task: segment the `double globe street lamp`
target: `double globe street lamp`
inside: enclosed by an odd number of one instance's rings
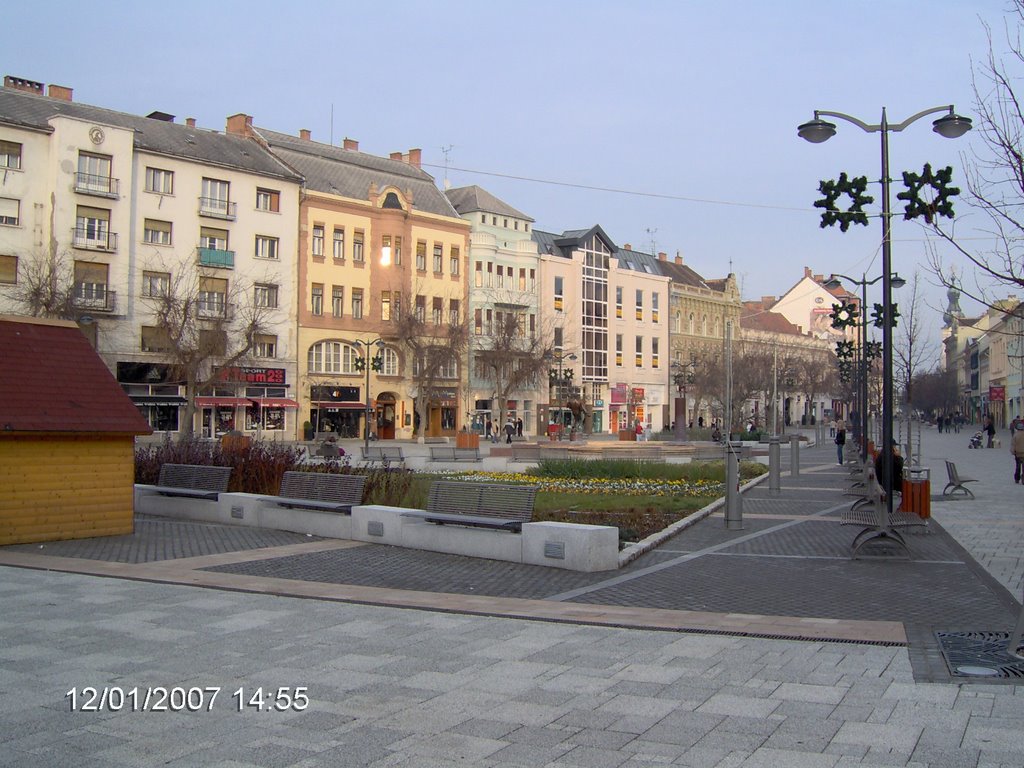
[[[365,372],[365,388],[364,449],[368,449],[369,445],[371,417],[373,413],[372,399],[370,393],[370,374],[371,370],[379,373],[383,368],[383,351],[385,347],[384,339],[377,338],[368,340],[355,340],[353,344],[362,348],[363,354],[362,358],[357,358],[356,368],[362,367]],[[378,350],[371,356],[371,352],[374,345]]]
[[[893,277],[892,271],[890,190],[888,133],[902,131],[921,118],[943,112],[948,114],[933,121],[933,131],[946,138],[959,138],[971,129],[971,120],[956,114],[952,105],[924,109],[901,123],[890,124],[884,107],[879,124],[870,124],[845,113],[815,109],[813,120],[798,126],[798,135],[809,142],[816,144],[826,141],[836,134],[836,125],[821,118],[834,117],[850,123],[869,133],[881,133],[882,236],[882,319],[883,339],[882,456],[886,462],[884,483],[887,511],[891,516],[893,505],[893,380],[893,330],[892,299]]]
[[[561,440],[564,426],[564,409],[566,399],[565,392],[566,377],[563,373],[563,364],[565,360],[576,361],[578,358],[575,353],[567,353],[550,351],[544,354],[543,359],[549,362],[557,362],[557,378],[555,379],[556,389],[555,397],[558,402],[559,414],[559,420],[558,439]],[[571,369],[569,372],[571,376]]]

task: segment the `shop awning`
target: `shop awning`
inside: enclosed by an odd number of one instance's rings
[[[251,398],[251,402],[257,406],[263,408],[298,408],[299,404],[293,400],[285,398]]]
[[[185,398],[179,396],[169,395],[137,395],[129,397],[136,406],[182,406],[187,402]]]
[[[195,402],[197,407],[226,407],[249,406],[252,402],[249,398],[233,397],[196,397]]]
[[[360,410],[365,411],[366,407],[365,403],[359,402],[341,402],[321,401],[311,403],[312,407],[320,409]]]

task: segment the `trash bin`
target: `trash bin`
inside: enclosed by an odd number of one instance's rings
[[[902,483],[902,501],[898,511],[914,513],[926,520],[930,518],[930,468],[910,468],[905,473]]]

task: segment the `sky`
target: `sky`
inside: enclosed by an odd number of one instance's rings
[[[361,151],[382,155],[421,147],[425,170],[453,187],[477,184],[535,220],[535,228],[556,232],[599,225],[620,246],[681,256],[707,279],[735,272],[746,300],[784,293],[802,277],[805,265],[817,273],[875,277],[881,273],[881,223],[873,217],[868,227],[820,228],[820,212],[813,208],[820,179],[867,175],[879,212],[880,137],[838,120],[838,134],[824,144],[810,145],[795,132],[818,109],[844,112],[868,123],[899,122],[930,107],[953,105],[961,115],[974,116],[973,67],[988,55],[987,21],[1000,44],[1006,0],[709,1],[685,0],[496,0],[249,2],[57,2],[37,0],[5,18],[2,73],[74,88],[74,100],[140,115],[159,110],[219,131],[232,113],[252,114],[255,125],[295,135],[308,128],[317,141],[359,140]],[[890,137],[890,174],[953,165],[954,182],[964,186],[963,164],[980,145],[977,130],[954,142],[931,132],[931,116]],[[893,217],[893,268],[909,280],[917,271],[925,305],[925,330],[936,346],[946,294],[928,270],[928,251],[920,225]],[[955,206],[961,234],[985,222],[962,202]],[[981,311],[964,300],[967,314]]]

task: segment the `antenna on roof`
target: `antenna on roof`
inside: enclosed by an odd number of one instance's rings
[[[454,147],[454,145],[449,145],[445,147],[440,148],[444,156],[444,169],[443,190],[446,191],[450,189],[450,182],[448,178],[449,154]]]
[[[650,239],[650,252],[653,256],[657,254],[657,250],[655,236],[658,228],[647,228],[646,231]]]
[[[330,129],[329,134],[330,138],[329,143],[333,147],[333,134],[334,112],[334,106],[332,102],[331,106],[330,117]]]

